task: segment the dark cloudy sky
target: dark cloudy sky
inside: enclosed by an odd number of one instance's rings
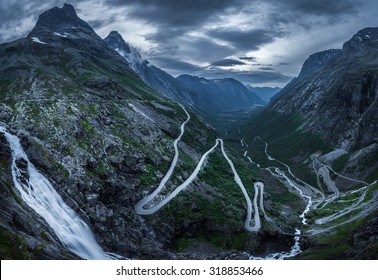
[[[298,73],[305,59],[312,53],[331,48],[341,48],[343,43],[359,30],[369,26],[378,26],[378,1],[373,0],[206,0],[80,0],[67,2],[75,6],[79,16],[90,24],[101,37],[106,37],[111,30],[118,30],[126,41],[139,48],[146,59],[175,76],[184,73],[211,78],[232,77],[253,85],[282,86]],[[6,42],[25,36],[33,27],[40,13],[54,6],[62,6],[65,1],[55,0],[5,0],[0,2],[0,42]]]

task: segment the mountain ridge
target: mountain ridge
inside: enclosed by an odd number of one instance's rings
[[[193,76],[186,74],[177,77],[178,80],[191,89],[207,99],[206,104],[208,104],[216,110],[227,110],[231,107],[235,109],[240,108],[247,108],[256,104],[263,104],[262,100],[255,94],[250,92],[241,82],[233,78],[215,79],[208,79],[201,77]]]
[[[126,59],[133,70],[137,73],[140,78],[163,96],[167,97],[186,106],[197,113],[213,126],[215,123],[216,115],[218,111],[231,109],[231,107],[235,109],[242,109],[249,108],[257,103],[264,103],[255,93],[251,93],[246,89],[242,83],[232,78],[216,79],[212,79],[198,78],[200,82],[209,83],[213,83],[212,90],[203,88],[197,91],[198,87],[186,82],[184,78],[187,75],[182,75],[175,78],[161,69],[144,60],[138,50],[127,43],[117,31],[111,31],[104,41],[113,49]]]
[[[268,104],[271,99],[272,98],[283,88],[275,87],[259,87],[248,84],[246,86],[249,91],[254,93],[267,104]]]
[[[295,78],[274,97],[267,109],[286,114],[296,110],[310,117],[303,125],[304,129],[314,133],[323,134],[325,139],[338,147],[350,149],[362,147],[376,142],[378,138],[377,133],[378,129],[376,116],[378,115],[377,102],[377,77],[376,73],[378,68],[377,42],[378,38],[377,33],[378,28],[368,28],[360,31],[344,44],[343,49],[336,52],[332,51],[333,55],[327,56],[326,62],[319,68],[318,63],[313,61],[315,57],[330,53],[328,51],[312,55],[304,64],[302,74]],[[334,131],[334,136],[329,135],[328,131]],[[357,39],[367,35],[364,40]],[[306,71],[311,66],[314,70]],[[337,119],[330,121],[332,117]],[[354,124],[349,127],[349,123]]]

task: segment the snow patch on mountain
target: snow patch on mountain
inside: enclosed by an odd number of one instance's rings
[[[41,41],[39,38],[35,37],[31,37],[32,41],[38,43],[42,44],[46,44],[46,43]]]
[[[61,34],[57,32],[52,33],[57,36],[66,38],[68,35],[68,33],[64,32],[66,33]]]

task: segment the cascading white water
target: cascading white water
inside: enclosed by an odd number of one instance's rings
[[[20,143],[19,138],[7,132],[5,128],[0,125],[0,132],[4,133],[12,152],[12,174],[14,185],[19,191],[23,200],[34,210],[45,219],[65,247],[85,259],[111,259],[112,257],[104,252],[97,243],[88,225],[70,208],[65,204],[63,200],[53,187],[47,178],[40,173],[29,160]],[[24,168],[27,169],[27,173],[17,166],[17,161],[24,161]]]
[[[249,256],[249,259],[252,260],[282,260],[290,258],[295,256],[302,252],[300,246],[300,241],[301,233],[299,229],[295,229],[294,244],[291,248],[289,252],[281,252],[273,253],[265,257],[259,257]]]

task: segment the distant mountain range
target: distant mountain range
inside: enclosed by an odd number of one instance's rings
[[[276,94],[282,89],[278,87],[255,87],[250,85],[246,85],[247,89],[251,92],[257,95],[261,100],[267,104],[275,94]]]
[[[144,60],[138,50],[134,47],[125,42],[121,35],[117,31],[112,31],[104,40],[108,45],[126,59],[131,69],[133,69],[144,82],[163,96],[186,105],[192,105],[191,107],[199,102],[199,96],[185,87],[178,81],[168,73],[156,67],[146,60]]]
[[[196,77],[188,75],[182,75],[176,78],[145,60],[142,57],[138,50],[127,43],[118,32],[112,31],[104,40],[107,44],[125,58],[129,65],[138,75],[141,79],[163,96],[175,101],[179,102],[195,111],[207,121],[213,123],[217,113],[232,109],[247,109],[256,104],[262,104],[266,103],[259,97],[254,92],[250,92],[241,82],[231,78],[210,80],[205,78]],[[263,89],[271,95],[275,90]]]
[[[244,108],[249,108],[256,104],[262,104],[263,102],[256,94],[252,93],[240,82],[232,78],[218,79],[214,79],[210,80],[205,78],[187,75],[181,75],[176,78],[184,85],[200,95],[203,99],[204,104],[216,111]]]

